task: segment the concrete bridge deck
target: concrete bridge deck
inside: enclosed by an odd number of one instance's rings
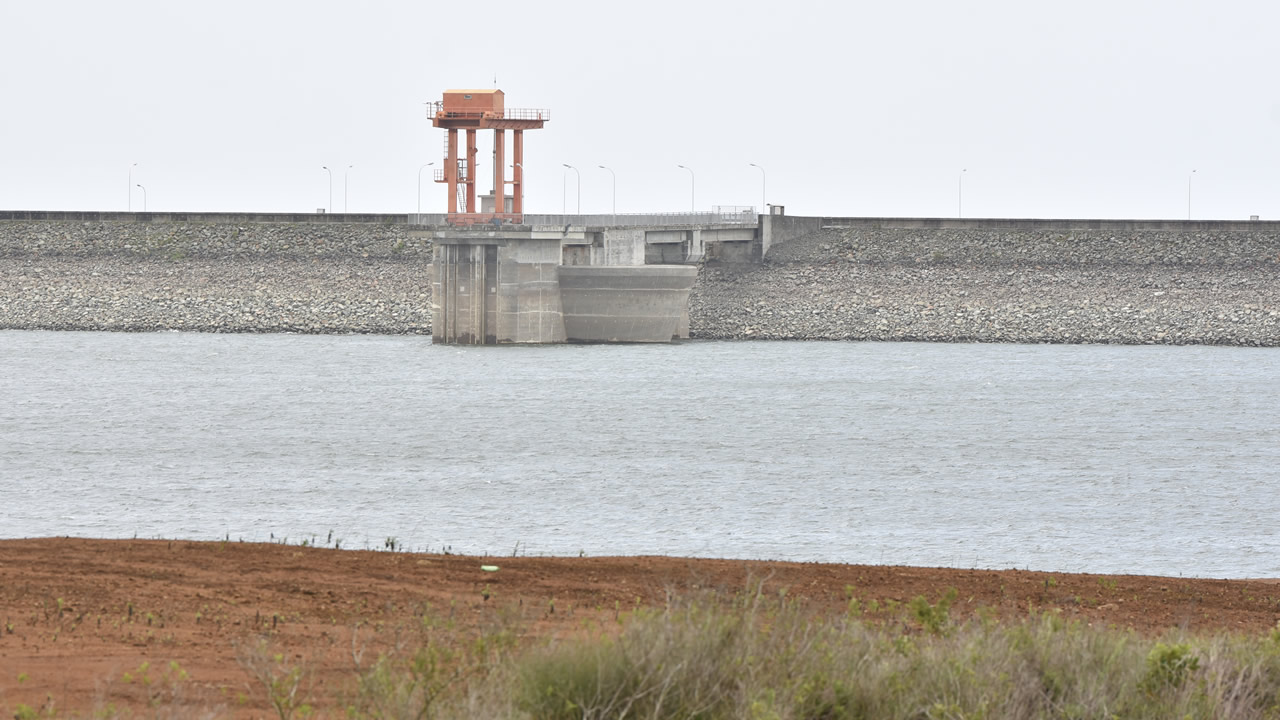
[[[415,214],[408,216],[409,225],[423,234],[451,242],[466,242],[466,238],[484,237],[485,233],[524,232],[539,238],[557,237],[561,240],[564,266],[630,266],[664,264],[693,264],[706,260],[733,262],[758,262],[761,258],[759,216],[747,211],[729,212],[580,215],[523,214],[515,223],[496,218],[491,222],[466,225],[450,225],[446,214]]]

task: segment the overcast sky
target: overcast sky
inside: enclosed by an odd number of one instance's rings
[[[87,2],[0,0],[0,210],[141,210],[143,184],[151,211],[313,212],[330,204],[327,166],[333,169],[332,212],[415,212],[420,166],[441,161],[444,131],[431,128],[425,104],[456,88],[500,87],[510,108],[549,108],[552,119],[543,130],[526,133],[527,209],[532,212],[575,211],[578,178],[563,162],[580,168],[582,212],[611,211],[611,177],[599,164],[616,171],[618,213],[761,205],[762,188],[791,215],[956,216],[962,175],[965,217],[1186,218],[1190,177],[1192,216],[1215,219],[1280,218],[1280,4],[1272,0],[927,0],[744,2],[527,2],[146,1]],[[422,172],[422,211],[444,211],[445,191]],[[481,159],[490,156],[491,132],[481,133]]]

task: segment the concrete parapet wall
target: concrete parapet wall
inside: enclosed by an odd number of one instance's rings
[[[782,244],[798,238],[807,236],[820,230],[823,225],[823,218],[776,215],[761,215],[760,220],[759,231],[761,238],[761,250],[762,256],[767,256],[774,245]]]
[[[320,225],[348,225],[352,224],[401,225],[408,223],[411,216],[402,214],[366,213],[246,213],[158,212],[119,212],[40,210],[0,210],[0,221],[17,220],[33,220],[43,222],[125,222],[148,223],[183,222],[202,223],[253,223],[257,222]]]
[[[1229,231],[1272,232],[1280,231],[1280,221],[1207,220],[1131,219],[1042,219],[1020,218],[902,218],[880,217],[837,217],[805,218],[785,216],[773,216],[774,220],[787,217],[788,227],[794,227],[793,221],[818,221],[820,227],[833,227],[853,229],[949,229],[972,230],[1099,230],[1113,232],[1122,232],[1146,230],[1163,230],[1181,232],[1204,231]]]

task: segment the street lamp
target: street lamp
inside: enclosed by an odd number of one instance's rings
[[[130,165],[128,172],[128,199],[127,208],[130,213],[131,211],[131,202],[133,185],[132,180],[132,169],[139,164],[135,162]]]
[[[355,166],[350,164],[344,172],[344,214],[346,214],[348,210],[347,205],[347,201],[348,193],[347,195],[348,182],[349,170]]]
[[[678,164],[677,167],[684,169],[690,172],[691,176],[691,213],[696,212],[696,177],[694,172],[691,168]]]
[[[137,187],[141,189],[143,193],[144,199],[144,207],[143,212],[146,213],[147,201],[147,197],[146,188],[140,184],[137,184]]]
[[[609,167],[602,165],[598,165],[598,168],[608,170],[612,177],[612,204],[613,224],[616,225],[616,173]]]
[[[1192,178],[1196,170],[1193,168],[1188,176],[1187,189],[1187,219],[1191,221],[1191,213],[1192,204],[1191,200],[1192,184]]]
[[[580,204],[581,189],[580,182],[580,171],[575,167],[568,164],[562,164],[565,168],[574,170],[576,177],[576,183],[577,193],[575,213],[581,215]]]
[[[767,214],[766,193],[766,189],[767,177],[765,169],[755,163],[749,163],[749,166],[755,167],[761,171],[762,175],[762,197],[761,214]]]
[[[962,169],[958,181],[958,217],[963,217],[962,210],[963,186],[963,179],[964,175],[967,171],[967,169]]]
[[[321,166],[329,175],[329,200],[327,208],[327,212],[332,213],[332,171],[326,166]]]
[[[421,166],[418,175],[417,213],[421,215],[421,179],[422,171],[427,167],[434,165],[434,162],[430,162]]]

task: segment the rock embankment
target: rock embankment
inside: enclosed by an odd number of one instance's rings
[[[1280,345],[1280,234],[1273,232],[1228,232],[1134,231],[1118,235],[1104,231],[998,231],[947,229],[828,229],[772,248],[763,266],[704,266],[690,303],[691,333],[694,337],[732,339],[811,339],[976,342]]]
[[[350,333],[430,333],[430,277],[431,247],[428,240],[410,236],[404,224],[385,223],[135,222],[0,221],[0,328],[75,330]]]
[[[964,342],[1152,343],[1280,346],[1280,231],[1137,230],[1133,231],[846,228],[825,230],[773,247],[762,266],[705,265],[690,301],[691,334],[695,338],[889,340]],[[347,333],[430,334],[430,241],[410,234],[402,222],[255,222],[234,220],[144,221],[132,217],[112,220],[0,220],[0,329]]]

